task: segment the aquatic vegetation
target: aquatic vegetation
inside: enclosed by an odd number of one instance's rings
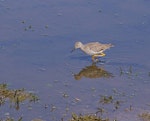
[[[100,103],[105,104],[112,103],[113,101],[113,96],[101,96]]]
[[[133,66],[129,66],[126,70],[126,68],[119,67],[119,70],[120,76],[126,75],[128,78],[131,78],[139,76],[139,72],[135,72],[133,69]]]
[[[120,67],[119,71],[120,69],[120,76],[125,74],[126,75],[131,76],[129,75],[133,74],[133,71],[132,66],[128,66],[130,67],[126,70],[121,67]]]
[[[122,102],[123,101],[116,100],[115,102],[112,96],[107,96],[109,97],[105,96],[102,96],[100,100],[100,103],[105,104],[111,104],[109,103],[113,104],[115,110],[119,108]]]
[[[20,103],[26,100],[29,100],[30,102],[34,102],[38,100],[38,98],[35,94],[31,93],[28,92],[23,89],[15,89],[17,90],[13,89],[15,90],[8,89],[6,84],[0,84],[0,106],[5,104],[6,100],[9,99],[9,101],[15,105],[14,107],[18,110],[19,108]]]
[[[74,113],[72,113],[72,118],[68,121],[109,121],[109,119],[104,119],[100,117],[95,115],[96,114],[83,115],[79,114],[81,115],[78,115]]]
[[[102,117],[103,113],[104,113],[108,112],[103,108],[97,108],[97,110],[96,114],[98,114],[99,113]]]
[[[56,110],[57,109],[55,105],[52,104],[51,107],[50,111],[52,112]]]
[[[141,114],[139,114],[139,118],[143,121],[150,121],[150,113],[146,112],[145,112]]]
[[[124,72],[123,71],[122,67],[120,67],[120,76],[123,75]]]
[[[105,95],[101,95],[99,102],[100,104],[105,105],[109,105],[109,104],[113,106],[113,110],[115,110],[119,109],[119,108],[124,101],[122,100],[118,100],[117,97],[118,95],[120,99],[122,95],[123,96],[125,95],[116,91],[118,90],[115,90],[114,94],[109,96]],[[97,109],[102,109],[100,108],[99,108]],[[99,110],[98,112],[100,112]],[[117,94],[117,95],[116,96],[116,94]]]
[[[2,119],[2,120],[0,118],[0,121],[18,121],[22,121],[22,117],[20,117],[20,118],[16,120],[12,117],[7,117],[6,119]]]
[[[23,121],[23,118],[21,116],[20,118],[16,120],[12,117],[7,117],[6,119],[2,119],[2,120],[0,118],[0,121],[19,121]],[[34,119],[30,120],[32,121],[44,121],[42,119],[36,118]]]
[[[37,119],[39,118],[31,120],[32,121],[44,121],[41,119]]]
[[[132,66],[130,66],[129,69],[128,73],[129,71],[129,74],[132,74]]]
[[[61,95],[65,98],[68,98],[70,96],[66,93],[64,93]]]
[[[31,25],[27,25],[26,24],[26,21],[25,20],[21,21],[22,24],[26,25],[25,27],[24,30],[24,31],[28,31],[29,30],[34,31],[33,26]]]

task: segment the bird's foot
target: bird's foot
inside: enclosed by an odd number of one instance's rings
[[[101,61],[97,58],[91,61],[93,61],[93,64],[96,64],[100,62]]]
[[[106,55],[105,53],[100,53],[101,58],[102,57]]]
[[[98,55],[93,55],[92,58],[93,63],[96,63],[94,64],[99,63],[105,63],[103,61],[99,60],[98,56],[99,57],[106,56],[104,55],[106,54],[102,53]]]
[[[92,64],[99,64],[97,63],[102,64],[104,64],[106,62],[102,60],[99,60],[97,57],[93,62]]]

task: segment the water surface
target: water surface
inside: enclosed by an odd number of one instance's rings
[[[104,117],[109,117],[111,120],[116,119],[119,121],[125,121],[130,120],[135,121],[139,121],[138,115],[145,112],[150,112],[149,96],[150,90],[149,88],[150,84],[150,58],[149,54],[150,36],[150,7],[149,9],[150,2],[146,0],[135,0],[129,1],[117,0],[113,1],[97,0],[92,1],[88,0],[76,1],[70,0],[56,1],[25,0],[27,1],[19,0],[21,1],[14,0],[13,1],[5,0],[0,1],[0,28],[0,74],[0,82],[8,84],[9,89],[24,89],[35,93],[41,99],[36,103],[26,101],[20,104],[20,109],[16,110],[10,103],[8,99],[5,104],[0,107],[0,119],[4,119],[8,114],[18,120],[21,115],[25,121],[36,118],[40,118],[47,121],[52,120],[59,120],[63,117],[66,121],[71,117],[71,113],[83,114],[96,113],[99,108],[104,108],[109,113],[104,113]],[[70,53],[76,41],[82,41],[84,44],[92,41],[98,41],[104,43],[111,43],[116,46],[107,51],[105,57],[101,58],[103,62],[96,65],[92,65],[91,58],[78,50],[72,53]],[[107,105],[100,103],[101,96],[113,96],[113,102]],[[115,109],[115,101],[120,101],[119,109]]]

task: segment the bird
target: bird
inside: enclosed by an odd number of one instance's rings
[[[106,55],[104,52],[106,50],[112,48],[110,47],[114,47],[114,45],[112,44],[103,44],[99,42],[92,42],[85,44],[81,43],[83,42],[77,41],[79,42],[75,42],[74,49],[72,50],[80,49],[85,53],[88,55],[90,55],[92,57],[92,61],[95,62],[95,59],[96,61],[98,57],[102,57]]]

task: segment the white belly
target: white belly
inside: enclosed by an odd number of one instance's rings
[[[101,54],[100,53],[102,52],[96,52],[89,49],[83,50],[85,49],[81,49],[83,52],[89,55]]]

